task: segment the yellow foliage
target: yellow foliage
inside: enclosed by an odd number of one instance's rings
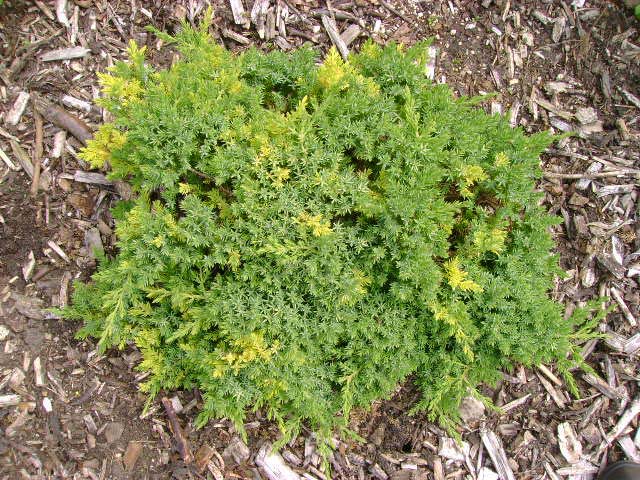
[[[340,84],[347,70],[344,62],[335,47],[331,47],[327,55],[323,64],[318,68],[318,80],[321,86],[325,88],[330,88],[336,85]]]
[[[498,255],[504,250],[504,247],[507,233],[499,228],[495,228],[487,232],[486,230],[479,230],[474,233],[473,240],[474,244],[478,249],[480,253],[490,251]]]
[[[467,197],[471,195],[470,187],[476,183],[487,179],[488,177],[486,173],[481,166],[475,165],[464,165],[460,170],[461,177],[463,182],[463,187],[460,194],[464,197]]]
[[[222,376],[227,367],[232,368],[236,374],[246,365],[256,360],[269,361],[278,348],[278,343],[271,346],[267,345],[261,332],[253,332],[232,342],[232,351],[222,355],[223,363],[218,363],[215,367],[214,376],[218,377]]]
[[[90,164],[93,168],[102,168],[106,162],[111,160],[111,152],[122,147],[126,142],[126,134],[121,132],[112,124],[104,124],[95,134],[93,139],[87,140],[87,146],[81,150],[79,156]]]
[[[495,155],[495,158],[494,163],[496,167],[503,167],[509,165],[510,161],[507,155],[503,152],[500,152]]]
[[[143,87],[140,81],[136,79],[125,79],[121,77],[116,77],[106,73],[98,72],[97,74],[99,83],[102,88],[102,93],[107,97],[120,100],[124,106],[125,106],[132,101],[137,100],[143,92]]]
[[[460,267],[459,258],[455,257],[444,264],[444,267],[446,272],[449,285],[454,289],[459,289],[464,291],[481,292],[483,291],[482,287],[473,281],[468,279],[467,280],[468,273],[463,271]]]
[[[331,226],[329,221],[323,220],[321,214],[311,216],[304,211],[298,218],[299,223],[308,227],[312,229],[313,235],[317,237],[328,235],[332,232]]]

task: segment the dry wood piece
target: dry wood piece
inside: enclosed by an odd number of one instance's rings
[[[628,459],[636,462],[640,462],[640,455],[633,441],[629,435],[626,435],[618,439],[618,443]]]
[[[598,472],[598,468],[592,464],[583,460],[578,463],[574,465],[567,467],[559,468],[556,473],[559,475],[564,476],[592,475]]]
[[[33,197],[37,195],[41,173],[41,164],[43,152],[43,125],[42,116],[36,111],[34,111],[35,135],[35,144],[33,153],[34,161],[33,159],[34,166],[34,170],[30,192]]]
[[[29,282],[34,270],[36,262],[35,261],[35,257],[33,251],[30,251],[27,262],[23,265],[22,270],[23,277],[26,282]]]
[[[538,374],[537,376],[545,389],[550,395],[555,403],[563,410],[565,406],[565,401],[562,397],[560,393],[557,392],[551,383],[547,380],[542,375]]]
[[[637,326],[636,320],[626,304],[619,291],[614,287],[610,287],[611,294],[614,299],[618,304],[628,322],[633,326]]]
[[[85,57],[91,50],[80,46],[75,46],[77,47],[72,47],[54,50],[45,53],[40,56],[40,59],[45,62],[50,61],[55,61],[66,60]]]
[[[34,377],[35,381],[35,385],[40,387],[44,386],[45,382],[44,377],[44,372],[42,367],[42,363],[40,357],[36,357],[33,362]]]
[[[70,263],[70,259],[69,258],[59,245],[57,245],[54,241],[50,240],[46,243],[56,254],[68,263]]]
[[[438,453],[440,457],[459,462],[463,462],[470,451],[470,445],[466,442],[462,442],[460,445],[455,439],[448,437],[440,437]]]
[[[222,33],[225,37],[233,40],[243,45],[249,45],[251,42],[248,38],[232,30],[228,29],[223,29]]]
[[[260,39],[265,39],[265,32],[267,12],[269,8],[269,0],[256,0],[252,8],[250,17],[255,26]]]
[[[229,0],[234,20],[237,25],[243,25],[247,24],[246,14],[242,0]]]
[[[445,480],[444,470],[443,467],[442,462],[440,458],[436,457],[434,460],[433,469],[434,480]]]
[[[562,382],[545,366],[541,364],[538,368],[545,376],[555,384],[560,387],[562,386]]]
[[[34,167],[29,156],[25,151],[20,145],[19,143],[13,140],[10,140],[10,144],[12,148],[15,157],[16,157],[22,168],[27,174],[32,179],[34,175]],[[41,172],[39,180],[39,187],[43,190],[48,190],[50,185],[50,176],[49,172]]]
[[[626,390],[619,388],[613,388],[608,385],[604,380],[597,376],[591,373],[586,373],[581,377],[588,383],[594,387],[610,399],[618,401],[623,401],[628,399],[626,392]]]
[[[255,461],[256,465],[260,468],[262,473],[270,480],[300,480],[300,476],[296,473],[286,464],[281,456],[277,453],[272,451],[272,445],[266,442],[261,448],[256,456]]]
[[[435,46],[430,46],[427,51],[429,59],[426,64],[425,69],[425,76],[431,80],[434,80],[435,76],[436,63],[438,50]]]
[[[342,40],[347,47],[360,35],[361,31],[361,27],[356,24],[352,24],[344,30],[340,36]]]
[[[67,0],[55,0],[56,11],[56,15],[57,19],[61,24],[67,28],[69,28],[70,24],[66,11],[67,7]]]
[[[142,451],[143,447],[142,443],[137,441],[129,441],[128,445],[123,458],[123,462],[125,466],[126,471],[131,472],[134,468],[136,463]]]
[[[601,453],[606,448],[614,442],[617,438],[621,436],[627,427],[640,412],[640,397],[636,397],[630,406],[619,419],[615,427],[606,436],[602,442],[598,450]]]
[[[500,407],[500,409],[502,412],[506,413],[524,404],[531,396],[531,394],[526,394],[526,395],[510,402]]]
[[[167,397],[163,397],[161,401],[165,409],[165,411],[169,420],[169,425],[177,444],[177,448],[185,463],[191,463],[193,460],[193,456],[189,448],[188,441],[181,428],[179,420],[174,410],[171,402]]]
[[[558,442],[560,451],[568,463],[573,464],[577,463],[581,459],[582,453],[582,445],[579,441],[572,426],[567,421],[558,425]]]
[[[202,445],[197,451],[195,455],[195,462],[198,472],[202,473],[207,467],[210,461],[216,453],[215,449],[207,445]]]
[[[631,193],[637,185],[634,184],[622,184],[618,185],[607,185],[602,187],[598,190],[597,195],[599,197],[610,195],[615,195],[620,194]]]
[[[494,432],[484,429],[481,432],[481,436],[482,442],[488,452],[494,466],[499,475],[502,480],[515,480],[515,477],[511,468],[507,460],[507,458],[501,443],[499,439]]]
[[[62,104],[68,107],[83,111],[87,113],[90,113],[92,109],[91,103],[74,97],[69,95],[64,95],[61,100]]]
[[[14,171],[19,171],[20,169],[21,168],[14,164],[2,149],[1,147],[0,149],[0,157],[7,166],[10,169]]]
[[[66,139],[66,131],[62,130],[57,132],[54,136],[54,140],[53,147],[50,154],[52,158],[60,158],[64,150]]]
[[[569,112],[564,111],[558,108],[550,102],[541,97],[538,94],[535,98],[535,102],[546,110],[563,119],[569,121],[573,118],[573,115]]]
[[[84,183],[101,185],[110,186],[114,183],[107,179],[105,175],[101,173],[95,172],[89,172],[80,170],[76,170],[73,175],[69,174],[63,174],[59,175],[59,178],[71,179],[77,182]]]
[[[627,354],[634,354],[640,347],[640,333],[637,333],[625,341],[623,345],[622,351]]]
[[[63,109],[49,102],[42,98],[38,97],[34,101],[37,111],[48,121],[61,128],[65,129],[86,145],[86,141],[93,136],[90,129],[86,123],[74,115],[67,112]]]
[[[14,103],[12,107],[6,115],[5,120],[8,125],[14,126],[18,124],[25,110],[27,105],[30,98],[29,93],[25,92],[20,92]]]
[[[345,61],[347,60],[349,53],[348,47],[342,39],[338,31],[337,27],[332,19],[326,15],[322,15],[321,19],[324,27],[329,37]]]
[[[1,408],[18,405],[20,402],[20,396],[16,394],[10,394],[6,395],[0,395],[0,408]]]

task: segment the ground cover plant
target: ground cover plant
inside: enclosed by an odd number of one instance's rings
[[[307,422],[323,441],[347,425],[350,410],[386,397],[410,374],[424,393],[416,408],[451,427],[460,400],[483,382],[495,382],[504,368],[554,361],[562,374],[577,363],[573,342],[588,332],[584,314],[564,320],[560,307],[547,296],[559,271],[548,228],[558,221],[539,206],[540,194],[534,191],[540,153],[553,139],[546,133],[528,136],[498,116],[489,116],[473,106],[477,99],[454,99],[448,87],[425,79],[426,45],[380,47],[369,42],[345,63],[333,49],[318,66],[318,54],[309,48],[290,53],[249,51],[235,56],[210,40],[205,23],[199,30],[185,26],[176,37],[161,36],[177,45],[182,59],[168,70],[156,71],[144,63],[144,50],[130,44],[130,59],[100,77],[104,96],[100,102],[114,114],[114,122],[104,125],[81,155],[95,167],[107,167],[112,178],[129,181],[137,198],[116,206],[118,255],[103,261],[89,284],[77,284],[72,305],[63,314],[86,322],[79,335],[98,337],[101,349],[135,343],[144,356],[139,368],[152,373],[143,387],[152,397],[162,389],[199,388],[205,401],[198,423],[217,417],[231,418],[241,432],[246,410],[261,408],[280,424],[285,442]]]

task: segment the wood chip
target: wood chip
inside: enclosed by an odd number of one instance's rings
[[[6,395],[0,395],[0,408],[3,408],[18,405],[20,402],[20,396],[16,394],[10,394]]]
[[[631,355],[636,353],[640,347],[640,333],[637,333],[631,337],[623,344],[622,351],[627,354]]]
[[[500,410],[505,413],[505,414],[514,409],[522,405],[528,401],[531,396],[531,394],[527,394],[523,396],[504,405],[500,407]]]
[[[85,57],[91,50],[80,46],[75,46],[77,47],[72,47],[59,49],[50,51],[43,54],[40,57],[41,60],[46,62],[51,61],[56,61],[73,59]]]
[[[561,395],[555,389],[551,383],[547,380],[542,375],[538,374],[538,378],[545,389],[549,394],[553,400],[558,406],[559,408],[564,409],[565,407],[565,401]]]
[[[560,468],[555,472],[561,476],[587,475],[592,475],[598,473],[598,467],[588,462],[583,460],[577,464],[567,467]]]
[[[234,20],[237,25],[243,25],[248,24],[246,14],[242,0],[229,0]]]
[[[134,468],[137,461],[143,449],[143,444],[138,441],[129,441],[128,445],[123,458],[123,462],[125,466],[126,471],[131,472]]]
[[[30,178],[34,178],[34,166],[29,156],[19,143],[13,140],[10,140],[10,144],[12,148],[14,155],[20,164],[22,168]],[[39,188],[45,191],[49,190],[51,178],[48,171],[44,171],[40,173]]]
[[[462,442],[460,445],[454,438],[444,437],[440,437],[439,444],[438,455],[443,458],[457,462],[464,462],[465,458],[469,453],[470,448],[468,442]]]
[[[566,461],[570,464],[576,464],[581,459],[582,453],[582,445],[578,439],[572,426],[567,421],[558,425],[557,432],[558,430],[558,440],[559,448]]]
[[[445,480],[445,476],[443,467],[442,462],[440,458],[436,457],[437,458],[434,458],[433,470],[434,480]]]
[[[56,254],[68,263],[70,263],[70,259],[58,244],[51,240],[50,239],[47,243],[47,244]]]
[[[437,58],[438,51],[436,47],[430,46],[427,51],[428,56],[429,58],[425,66],[425,74],[427,78],[433,81],[435,77],[436,62]]]
[[[55,133],[54,138],[53,147],[50,154],[51,158],[60,158],[64,151],[66,139],[66,131],[62,130]]]
[[[66,11],[67,7],[67,0],[55,0],[56,11],[56,15],[57,19],[64,27],[69,28],[70,24]]]
[[[77,109],[82,111],[89,114],[92,110],[92,105],[91,103],[74,97],[69,95],[64,95],[61,99],[62,104],[68,107]]]
[[[213,456],[215,455],[216,451],[215,449],[207,445],[202,445],[198,450],[195,455],[195,461],[196,467],[200,473],[204,472]]]
[[[269,6],[269,0],[255,0],[252,8],[250,17],[256,28],[258,34],[261,39],[265,38],[266,21],[267,13]]]
[[[36,357],[33,361],[34,379],[36,386],[41,387],[45,385],[45,376],[40,357]]]
[[[322,15],[321,19],[324,27],[328,35],[332,42],[339,52],[345,61],[347,60],[349,53],[348,47],[342,39],[335,24],[334,20],[326,15]]]
[[[251,42],[248,38],[232,30],[228,29],[223,29],[222,32],[223,36],[243,45],[249,45]]]
[[[35,268],[36,263],[35,258],[33,251],[30,251],[27,262],[23,265],[22,270],[23,277],[25,282],[29,282]]]
[[[361,32],[361,27],[356,24],[352,24],[344,30],[340,36],[342,40],[347,47],[356,39],[360,36]]]
[[[615,426],[606,436],[600,446],[599,452],[605,451],[603,450],[610,445],[624,432],[627,427],[635,418],[640,412],[640,397],[637,397],[619,419]]]
[[[189,447],[188,439],[184,434],[180,425],[180,422],[174,410],[171,402],[167,397],[163,397],[161,401],[169,420],[169,426],[174,436],[177,446],[177,448],[182,457],[183,461],[187,464],[193,462],[193,455]]]
[[[17,97],[11,109],[7,113],[5,118],[5,122],[9,125],[14,126],[18,124],[24,112],[29,101],[30,97],[29,93],[25,92],[20,92]]]
[[[618,401],[623,401],[628,399],[626,392],[623,388],[617,388],[615,389],[609,386],[604,380],[597,376],[591,373],[585,373],[582,377],[585,381],[594,387],[610,399]]]
[[[633,441],[629,435],[624,436],[619,438],[618,443],[628,459],[634,462],[640,462],[640,455]]]
[[[260,468],[261,472],[270,480],[300,480],[300,476],[296,473],[286,464],[281,456],[277,453],[272,451],[272,445],[266,442],[261,448],[256,456],[255,461],[256,465]]]
[[[617,302],[625,317],[631,326],[637,326],[637,322],[635,318],[626,304],[621,294],[615,287],[611,287],[610,290],[612,296],[616,302]]]
[[[61,108],[52,104],[44,99],[39,97],[34,100],[36,108],[45,119],[55,125],[68,131],[84,144],[86,145],[86,141],[93,136],[89,127],[85,122]]]
[[[6,164],[9,169],[15,171],[19,171],[20,167],[14,164],[1,147],[0,148],[0,159]]]
[[[502,480],[515,480],[515,477],[507,459],[504,449],[500,440],[495,433],[489,430],[483,429],[481,431],[481,436],[482,442],[486,449],[498,474]]]

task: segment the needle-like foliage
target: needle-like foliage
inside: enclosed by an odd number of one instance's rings
[[[368,43],[345,63],[333,49],[319,66],[316,53],[307,47],[292,53],[248,51],[236,56],[211,41],[204,28],[186,28],[174,38],[182,59],[167,70],[155,71],[144,63],[144,50],[130,44],[130,59],[100,77],[104,95],[101,103],[113,113],[114,122],[103,126],[81,155],[94,166],[109,168],[111,178],[128,180],[137,194],[134,202],[118,207],[118,256],[102,263],[90,284],[78,284],[66,316],[86,322],[79,335],[98,337],[101,349],[135,343],[143,355],[139,369],[152,373],[143,387],[152,397],[162,389],[199,388],[205,401],[198,423],[217,417],[230,417],[241,431],[246,410],[260,407],[279,423],[285,440],[296,434],[304,420],[324,440],[348,424],[349,411],[390,395],[410,374],[424,393],[417,407],[451,427],[460,400],[483,382],[493,382],[511,365],[555,361],[567,372],[573,357],[572,337],[576,321],[563,319],[560,306],[547,297],[558,269],[548,228],[558,221],[546,213],[533,186],[539,175],[539,155],[552,139],[547,133],[528,136],[498,116],[487,116],[468,99],[454,99],[448,86],[432,84],[424,75],[427,48],[423,43],[408,49],[393,44],[384,48]]]

